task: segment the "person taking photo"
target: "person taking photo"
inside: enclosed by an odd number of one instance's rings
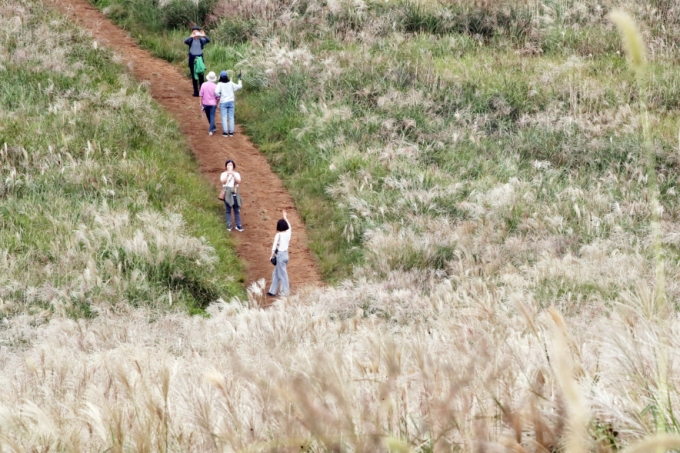
[[[238,189],[241,182],[241,174],[235,171],[236,165],[232,159],[228,159],[225,163],[226,170],[221,174],[220,179],[224,193],[224,201],[226,213],[226,224],[228,232],[232,230],[232,219],[231,212],[234,211],[234,219],[237,231],[243,232],[240,214],[240,208],[242,205],[242,200]]]
[[[241,72],[239,72],[237,84],[230,81],[227,71],[221,71],[220,78],[215,90],[215,97],[220,97],[219,106],[222,124],[223,137],[234,137],[235,121],[234,117],[235,115],[235,92],[242,88]]]
[[[193,87],[193,97],[199,97],[199,88],[204,82],[203,72],[195,73],[195,66],[196,60],[199,56],[203,61],[203,50],[204,46],[210,43],[210,39],[205,34],[200,27],[193,26],[191,36],[185,39],[184,43],[189,46],[188,59],[188,65],[190,70]]]

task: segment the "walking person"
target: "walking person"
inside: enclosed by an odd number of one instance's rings
[[[215,92],[216,84],[215,86],[216,77],[215,73],[211,71],[207,76],[207,81],[201,85],[201,88],[199,93],[200,101],[202,108],[205,113],[209,123],[209,135],[212,135],[216,129],[215,122],[215,116],[217,105],[217,99],[215,96]]]
[[[272,297],[289,295],[290,291],[290,286],[287,271],[287,266],[289,259],[288,250],[291,237],[291,226],[287,218],[286,210],[283,210],[283,219],[279,219],[276,226],[277,230],[272,248],[272,254],[270,259],[276,258],[275,268],[272,275],[272,283],[267,295]]]
[[[227,71],[221,71],[219,82],[215,90],[215,96],[220,98],[219,105],[220,110],[223,134],[221,135],[224,137],[233,137],[235,125],[234,115],[235,105],[235,92],[242,88],[241,73],[239,71],[238,80],[238,84],[231,82]],[[230,123],[228,128],[227,121]]]
[[[204,83],[203,72],[195,73],[195,66],[196,60],[199,56],[203,62],[203,50],[204,46],[211,42],[210,40],[200,28],[201,27],[193,26],[191,36],[185,39],[184,43],[189,46],[188,61],[188,65],[190,70],[193,87],[193,97],[199,97],[199,87]]]
[[[221,174],[220,179],[224,192],[224,201],[226,212],[226,224],[228,232],[232,230],[232,223],[231,212],[234,211],[234,219],[237,231],[243,232],[240,215],[240,208],[242,205],[242,200],[238,188],[241,182],[241,175],[235,171],[236,165],[232,158],[225,162],[226,171]]]

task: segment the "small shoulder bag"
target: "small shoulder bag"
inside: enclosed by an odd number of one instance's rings
[[[277,261],[278,247],[276,247],[274,254],[275,255],[270,258],[270,262],[275,266],[277,263]],[[279,234],[277,232],[277,243],[279,239]]]

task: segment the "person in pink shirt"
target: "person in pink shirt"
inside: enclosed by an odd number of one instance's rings
[[[213,135],[216,128],[215,125],[215,117],[217,105],[217,98],[215,95],[215,90],[216,86],[214,82],[216,81],[216,74],[211,71],[207,76],[207,81],[202,84],[200,90],[199,95],[202,109],[205,113],[209,123],[209,135]]]

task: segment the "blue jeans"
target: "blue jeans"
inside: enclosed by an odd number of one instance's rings
[[[214,132],[216,129],[215,122],[216,106],[214,105],[203,105],[204,111],[208,120],[209,124],[209,132]]]
[[[220,112],[221,116],[222,126],[223,133],[227,133],[234,134],[235,123],[234,116],[235,105],[233,101],[230,101],[225,103],[220,103]],[[227,119],[229,122],[229,130],[227,127]]]
[[[242,228],[240,214],[240,208],[235,195],[233,201],[234,202],[233,207],[235,222],[237,228]],[[226,224],[228,229],[232,229],[231,215],[232,207],[225,200],[224,202],[226,209]]]
[[[272,275],[272,283],[268,293],[281,296],[286,296],[290,294],[290,289],[289,280],[287,272],[287,266],[289,259],[288,251],[279,251],[276,256],[277,258],[277,263]],[[280,292],[278,291],[280,286]]]

